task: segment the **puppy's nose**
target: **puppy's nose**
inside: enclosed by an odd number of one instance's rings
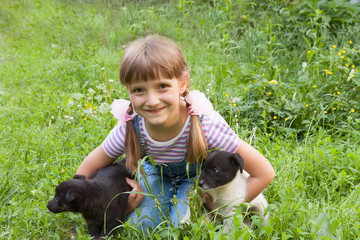
[[[201,179],[199,181],[199,185],[198,183],[199,187],[202,187],[204,185],[204,181],[205,180]]]

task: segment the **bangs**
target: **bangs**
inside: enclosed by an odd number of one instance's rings
[[[126,50],[121,61],[120,68],[120,81],[125,86],[133,82],[166,79],[179,78],[183,72],[187,70],[187,65],[181,51],[173,41],[159,36],[152,36],[136,41]]]

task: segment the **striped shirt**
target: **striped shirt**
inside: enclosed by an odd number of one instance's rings
[[[183,128],[179,134],[174,138],[168,141],[162,142],[157,141],[151,138],[146,129],[144,120],[141,116],[139,124],[141,133],[146,142],[146,154],[154,159],[155,163],[162,163],[179,162],[183,160],[185,155],[187,141],[190,129],[190,117],[189,115]],[[240,145],[241,141],[234,131],[230,128],[226,122],[220,114],[214,111],[211,115],[204,115],[202,122],[202,127],[209,149],[220,149],[232,152],[236,151]],[[125,141],[125,132],[126,124],[115,126],[103,142],[103,149],[109,157],[116,159],[125,153],[124,143]]]

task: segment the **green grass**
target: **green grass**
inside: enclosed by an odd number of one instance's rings
[[[156,1],[100,1],[2,0],[0,4],[0,152],[0,239],[89,239],[84,222],[80,215],[69,213],[55,215],[46,210],[46,203],[51,198],[58,183],[72,177],[83,158],[103,140],[116,122],[108,111],[113,98],[126,98],[125,90],[118,81],[118,66],[123,50],[122,46],[139,37],[156,33],[172,38],[180,44],[191,68],[192,86],[205,92],[215,106],[241,138],[249,142],[263,153],[274,167],[277,175],[273,183],[264,192],[271,204],[268,210],[270,225],[252,230],[234,228],[231,235],[222,234],[217,224],[204,222],[201,217],[183,229],[160,227],[157,232],[142,233],[128,223],[124,227],[124,232],[117,238],[152,239],[250,239],[355,239],[360,237],[360,152],[359,115],[360,59],[360,8],[345,1],[246,1],[242,0]],[[240,214],[233,219],[238,223]]]

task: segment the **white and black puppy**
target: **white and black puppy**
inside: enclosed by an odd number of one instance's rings
[[[55,190],[55,196],[52,200],[48,202],[47,207],[52,213],[69,212],[81,212],[86,222],[89,234],[98,239],[108,235],[110,231],[123,222],[128,199],[128,194],[119,194],[124,192],[131,191],[131,187],[127,183],[125,177],[132,178],[125,165],[125,161],[123,158],[121,161],[104,168],[97,170],[87,181],[83,175],[75,175],[74,178],[63,182],[58,185]],[[107,221],[104,223],[104,218]]]
[[[199,180],[199,186],[203,191],[204,193],[208,193],[212,198],[214,208],[219,210],[219,213],[224,217],[228,217],[234,214],[236,205],[246,202],[247,182],[249,175],[246,171],[243,170],[244,161],[239,154],[220,150],[209,152],[203,163],[201,173]],[[263,225],[265,222],[264,211],[268,204],[263,194],[262,193],[250,202],[251,208],[259,214],[263,221]],[[224,232],[231,230],[232,224],[231,218],[226,218],[224,221]],[[246,226],[247,222],[243,222]]]

